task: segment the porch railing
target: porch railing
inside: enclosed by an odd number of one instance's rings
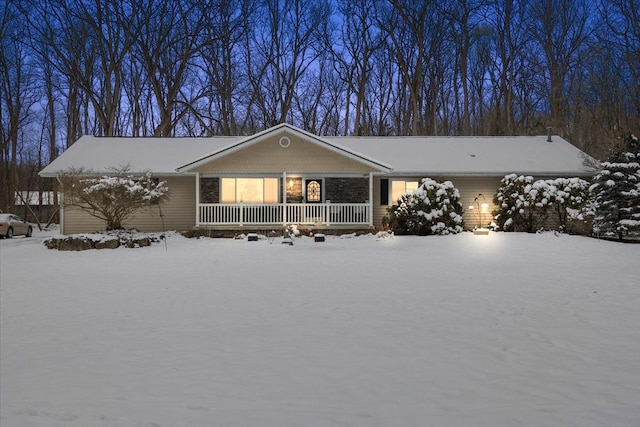
[[[233,225],[237,226],[254,225],[278,225],[295,224],[322,225],[326,226],[333,225],[366,225],[370,223],[371,210],[369,203],[354,203],[288,204],[199,204],[199,220],[197,225]]]

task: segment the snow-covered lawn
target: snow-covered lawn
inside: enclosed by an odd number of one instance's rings
[[[176,235],[149,248],[60,252],[44,248],[41,233],[35,237],[0,241],[1,320],[0,383],[0,423],[1,427],[56,426],[187,426],[488,426],[586,426],[640,426],[640,245],[611,243],[583,237],[493,233],[488,236],[400,237],[378,241],[373,235],[354,238],[328,237],[324,244],[300,237],[293,246],[261,240],[186,239]]]

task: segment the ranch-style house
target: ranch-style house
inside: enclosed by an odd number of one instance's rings
[[[594,173],[586,165],[591,158],[565,140],[555,135],[499,137],[336,137],[318,136],[287,124],[281,124],[250,136],[181,138],[83,136],[39,173],[42,177],[57,178],[71,170],[81,170],[88,176],[108,175],[123,169],[134,175],[148,172],[167,183],[170,198],[160,206],[151,206],[136,212],[125,225],[142,231],[179,230],[269,230],[293,224],[323,231],[381,228],[388,208],[403,193],[416,188],[423,177],[450,181],[459,189],[465,210],[464,219],[468,229],[481,224],[476,211],[467,208],[482,200],[484,211],[490,213],[494,208],[492,200],[502,178],[511,173],[531,175],[537,178],[576,177],[590,178]],[[105,227],[100,221],[75,208],[65,208],[63,199],[61,205],[61,233],[66,234],[97,231]]]

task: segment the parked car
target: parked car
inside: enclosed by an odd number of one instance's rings
[[[31,237],[33,230],[32,225],[18,216],[13,214],[0,214],[0,238],[10,238],[16,235],[23,235],[26,237]]]

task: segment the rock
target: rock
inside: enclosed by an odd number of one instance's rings
[[[67,238],[59,240],[57,249],[61,251],[79,251],[91,249],[93,248],[92,242],[88,239],[84,237],[67,237]]]
[[[155,242],[159,242],[164,236],[159,237],[152,235],[146,235],[139,233],[134,234],[130,233],[118,233],[108,232],[105,234],[100,233],[85,235],[72,235],[64,237],[51,238],[42,242],[49,249],[56,249],[66,251],[78,251],[92,249],[114,249],[123,246],[128,248],[149,247]]]
[[[139,247],[146,247],[151,246],[151,241],[148,237],[137,238],[136,242]]]
[[[59,243],[59,239],[51,238],[46,240],[42,243],[49,249],[58,249]]]
[[[120,243],[119,239],[105,239],[107,240],[103,240],[96,242],[95,243],[95,249],[115,249],[119,247]]]

